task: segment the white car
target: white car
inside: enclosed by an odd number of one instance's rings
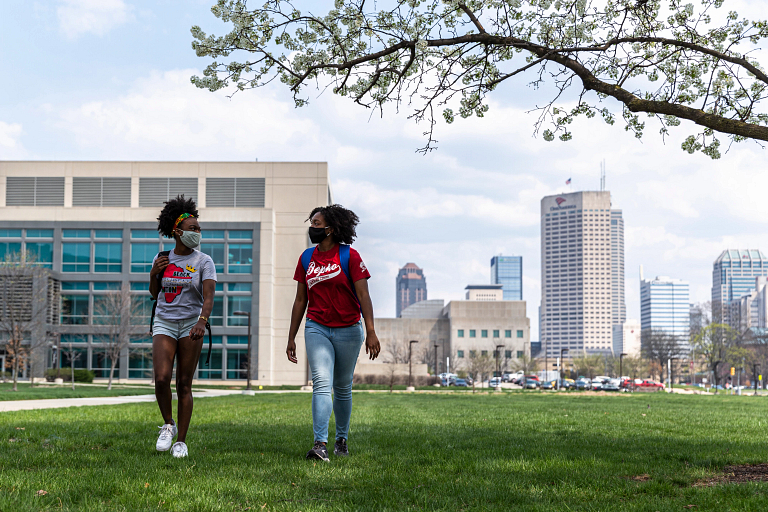
[[[594,378],[592,381],[592,390],[600,390],[602,387],[602,383],[603,379],[599,378]]]

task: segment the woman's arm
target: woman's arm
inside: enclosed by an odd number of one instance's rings
[[[294,302],[291,315],[291,321],[289,331],[289,337],[286,352],[290,362],[297,363],[295,338],[308,303],[307,290],[306,284],[301,282],[297,282],[296,296]]]
[[[371,360],[376,359],[380,352],[380,344],[375,332],[373,307],[368,288],[367,279],[360,279],[354,283],[355,289],[361,308],[362,315],[365,323],[366,331],[366,352]]]
[[[212,312],[216,281],[209,279],[203,280],[203,293],[204,301],[200,316],[206,319],[199,318],[195,326],[190,331],[190,338],[194,340],[201,338],[205,335],[205,328],[207,320]]]
[[[157,300],[157,298],[161,288],[161,279],[157,278],[161,276],[165,269],[169,265],[169,260],[168,256],[159,256],[155,261],[150,272],[149,290],[153,299]]]

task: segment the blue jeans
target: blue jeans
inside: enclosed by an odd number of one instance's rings
[[[314,441],[327,442],[329,421],[332,412],[335,412],[336,439],[347,438],[352,408],[352,381],[357,358],[364,339],[362,321],[348,327],[337,328],[328,327],[307,318],[305,329],[305,341],[308,360],[312,374],[313,386],[312,408]],[[330,397],[333,389],[334,398]]]

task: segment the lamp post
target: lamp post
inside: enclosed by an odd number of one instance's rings
[[[247,316],[248,321],[247,348],[247,385],[246,389],[251,391],[251,313],[244,311],[235,311],[232,315],[243,316]]]
[[[501,387],[500,384],[501,380],[500,375],[500,349],[504,347],[504,345],[496,345],[495,349],[496,355],[496,376],[499,380],[497,381],[498,385],[494,387],[496,391],[501,391]]]
[[[418,340],[410,340],[409,343],[409,376],[408,385],[409,391],[414,391],[415,389],[412,384],[412,346],[414,343],[418,343]]]
[[[561,388],[562,374],[562,367],[564,363],[564,353],[570,352],[568,348],[561,348],[560,351],[560,363],[558,368],[558,372],[559,376],[557,384],[557,388],[558,392]]]
[[[434,345],[435,353],[435,357],[434,361],[435,361],[434,375],[437,379],[438,371],[438,360],[437,356],[438,348],[439,345],[436,342]]]

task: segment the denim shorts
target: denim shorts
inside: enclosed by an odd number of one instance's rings
[[[194,317],[178,321],[174,320],[166,320],[159,317],[155,316],[153,324],[152,335],[165,335],[173,338],[177,340],[189,336],[192,328],[198,322],[198,317]]]

